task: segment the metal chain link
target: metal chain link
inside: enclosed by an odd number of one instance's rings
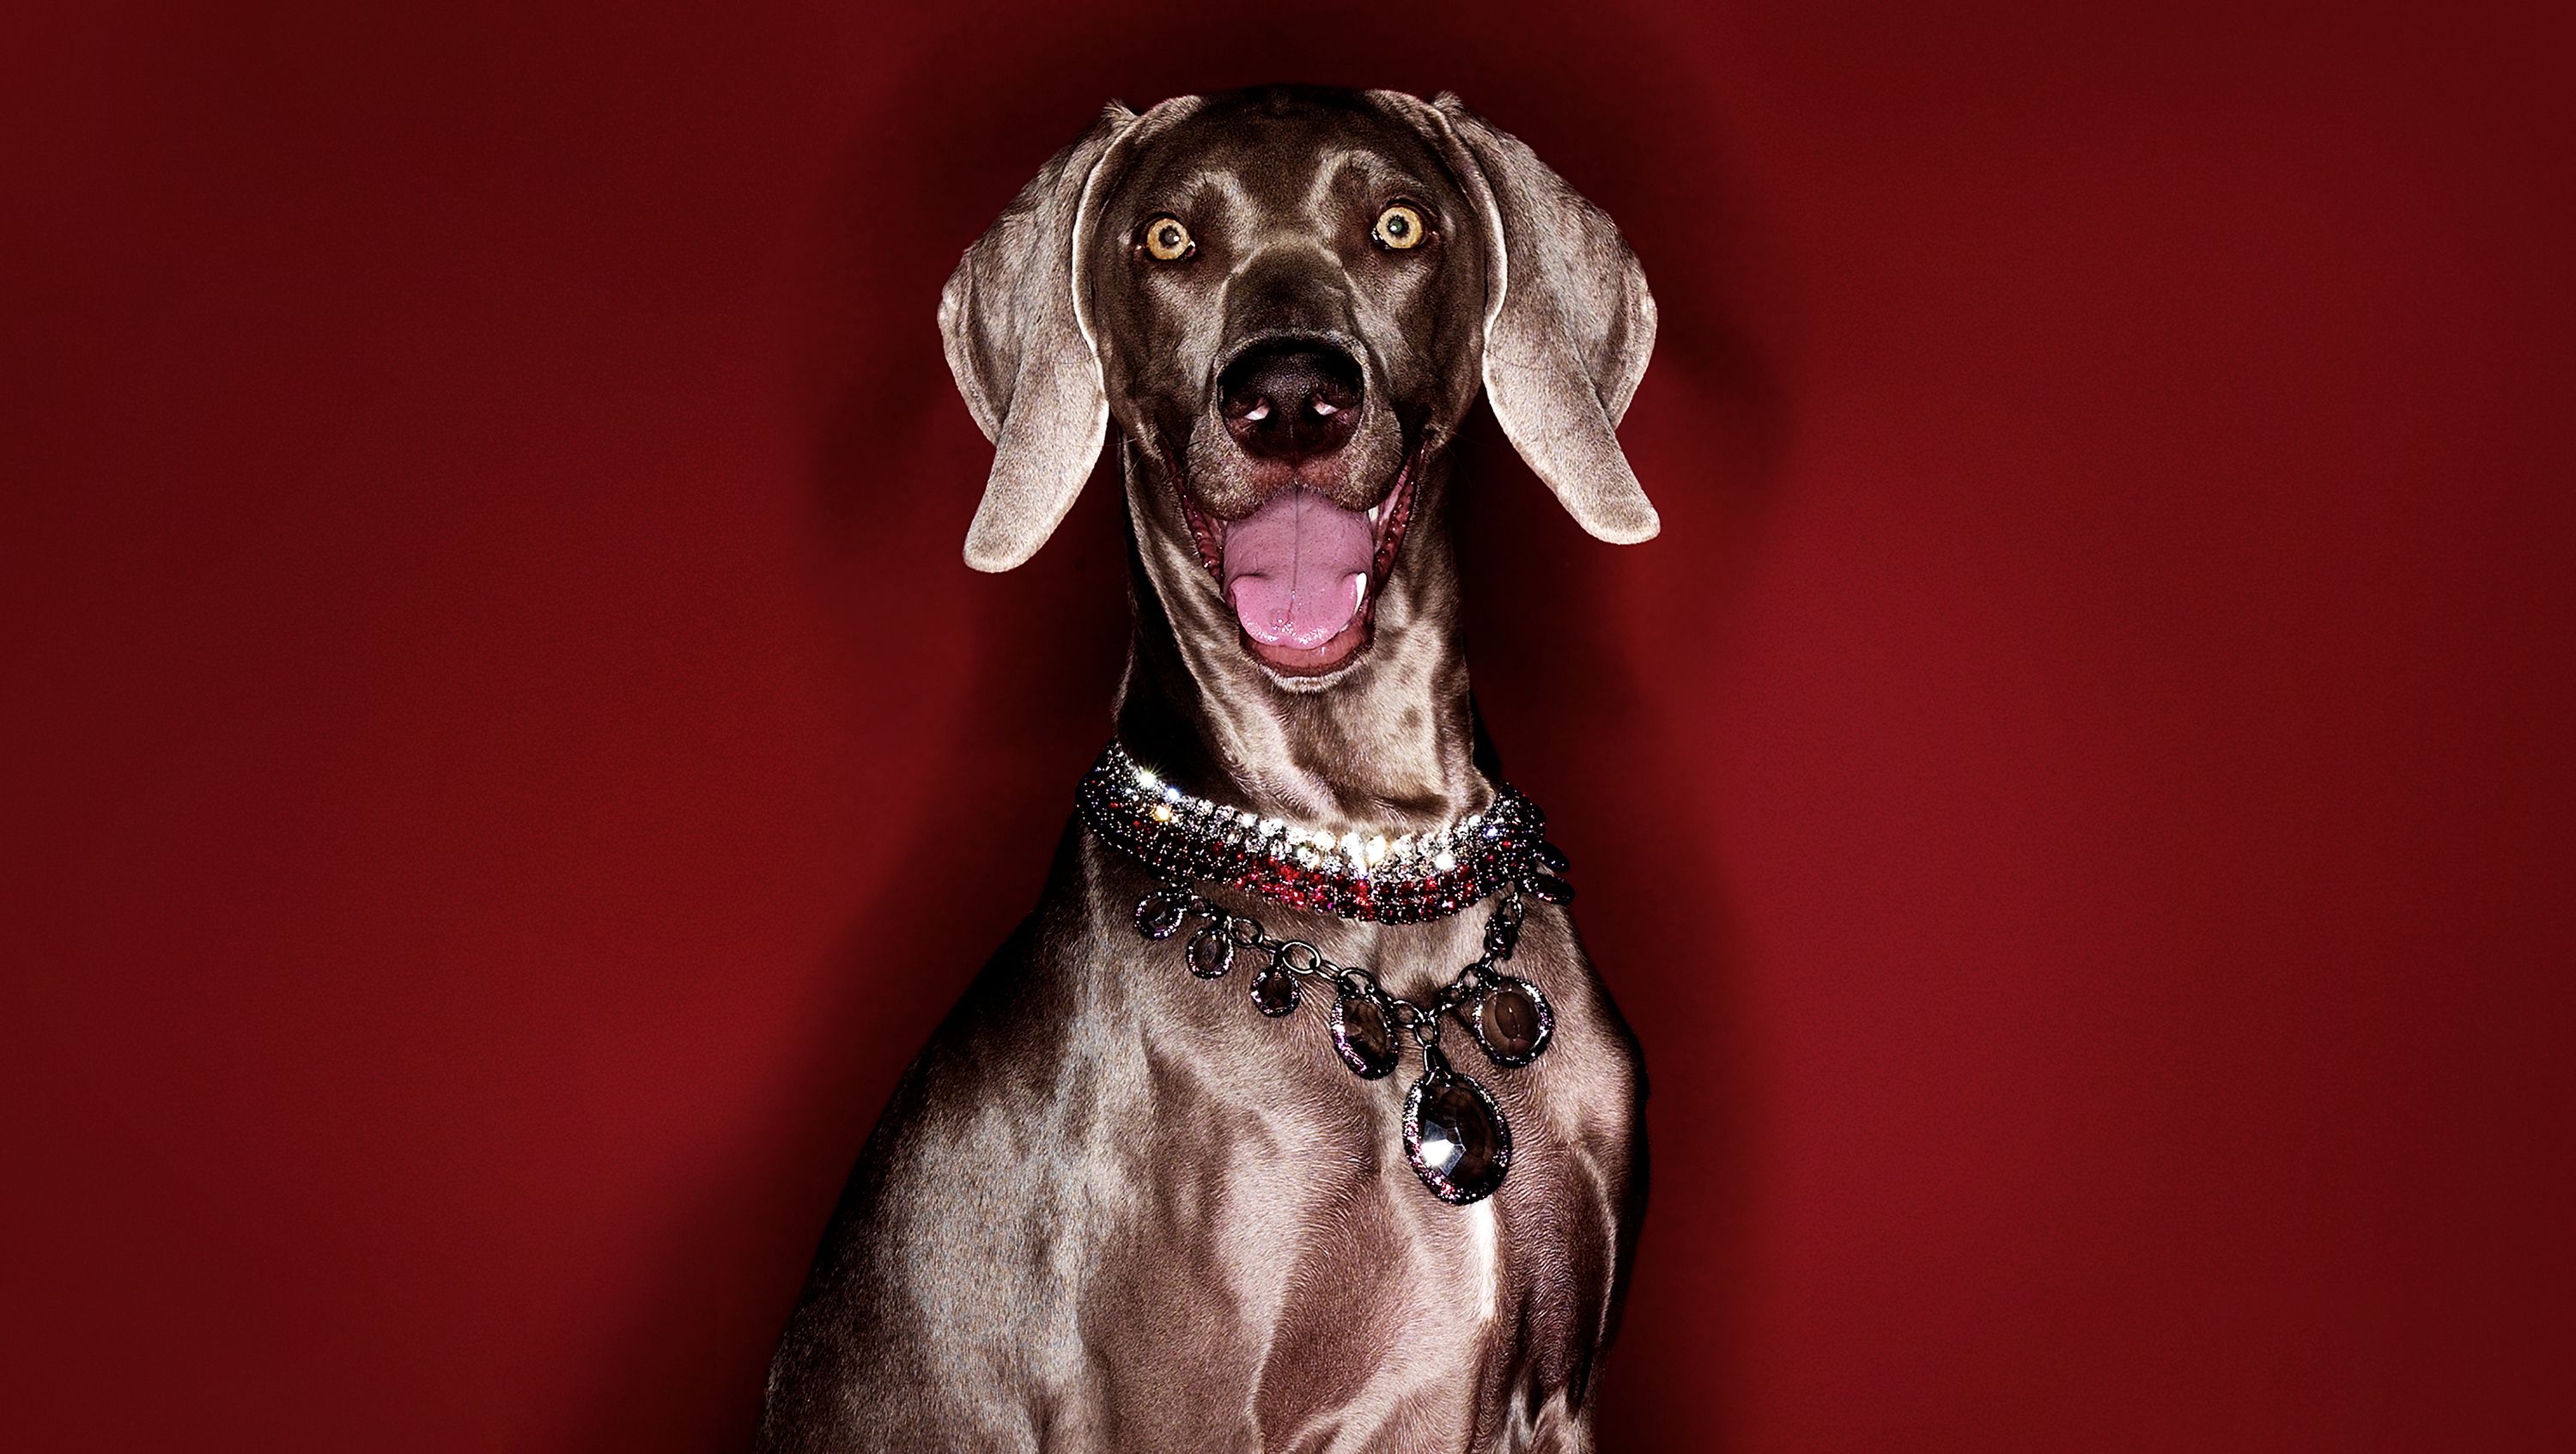
[[[1483,930],[1481,953],[1436,993],[1427,1006],[1384,990],[1373,973],[1363,966],[1336,964],[1309,940],[1274,938],[1256,918],[1227,910],[1181,883],[1168,883],[1164,892],[1181,902],[1185,913],[1221,933],[1232,946],[1269,953],[1271,966],[1298,978],[1328,984],[1373,998],[1385,1006],[1397,1029],[1425,1050],[1438,1044],[1439,1017],[1470,1004],[1514,953],[1526,909],[1519,888],[1506,889]]]

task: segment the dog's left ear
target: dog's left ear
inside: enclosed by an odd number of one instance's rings
[[[1135,112],[1113,102],[1080,139],[1050,160],[958,264],[943,292],[938,318],[951,371],[979,427],[996,447],[995,459],[964,547],[965,561],[977,570],[998,572],[1021,565],[1041,547],[1068,512],[1097,461],[1109,418],[1100,359],[1073,292],[1074,265],[1082,247],[1092,182],[1111,147],[1138,120]]]
[[[1585,530],[1604,541],[1633,544],[1656,536],[1661,526],[1614,433],[1646,369],[1658,318],[1641,267],[1610,219],[1537,158],[1529,147],[1470,111],[1451,93],[1426,104],[1410,96],[1390,95],[1440,146],[1483,219],[1490,256],[1482,378],[1493,413],[1518,452]]]

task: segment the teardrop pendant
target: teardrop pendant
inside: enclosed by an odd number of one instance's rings
[[[1391,1075],[1401,1060],[1394,1020],[1382,998],[1345,986],[1337,997],[1333,1014],[1332,1037],[1337,1054],[1354,1074],[1368,1081]]]
[[[1185,956],[1192,974],[1203,979],[1221,978],[1230,970],[1234,955],[1234,944],[1221,927],[1209,926],[1193,936],[1186,947]]]
[[[1403,1117],[1403,1140],[1408,1161],[1431,1194],[1451,1205],[1466,1205],[1486,1198],[1502,1185],[1511,1159],[1509,1126],[1491,1097],[1472,1077],[1453,1071],[1436,1046],[1424,1046],[1425,1075],[1408,1090]]]
[[[1473,1002],[1469,1017],[1470,1028],[1480,1047],[1498,1067],[1515,1068],[1528,1065],[1546,1049],[1553,1030],[1553,1010],[1537,985],[1516,976],[1497,976]]]
[[[1136,906],[1134,919],[1138,932],[1149,941],[1161,941],[1169,938],[1179,930],[1187,916],[1190,901],[1187,894],[1171,890],[1158,890],[1143,897]]]
[[[1275,960],[1255,975],[1250,986],[1249,995],[1254,1005],[1263,1015],[1276,1018],[1293,1014],[1302,1000],[1302,988],[1297,978],[1285,964]]]

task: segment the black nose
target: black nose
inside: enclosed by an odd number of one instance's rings
[[[1339,450],[1353,434],[1365,384],[1359,363],[1342,349],[1312,340],[1296,339],[1257,344],[1241,353],[1219,378],[1221,409],[1228,431],[1248,454],[1292,462]]]

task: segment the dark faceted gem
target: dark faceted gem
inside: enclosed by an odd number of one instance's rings
[[[1494,992],[1487,1006],[1489,1032],[1495,1040],[1496,1048],[1508,1054],[1524,1054],[1536,1044],[1539,1026],[1536,1005],[1526,992],[1516,987]]]
[[[1399,1062],[1394,1026],[1382,1000],[1346,989],[1338,996],[1334,1012],[1333,1037],[1335,1048],[1346,1065],[1362,1079],[1379,1079],[1391,1073]]]
[[[1507,1124],[1484,1090],[1470,1078],[1435,1067],[1409,1092],[1403,1129],[1407,1156],[1425,1185],[1444,1202],[1463,1205],[1488,1197],[1503,1183],[1512,1150]]]
[[[1135,911],[1135,921],[1139,932],[1147,939],[1157,941],[1167,939],[1178,931],[1186,915],[1187,901],[1180,896],[1166,893],[1155,893],[1140,900]]]
[[[1574,889],[1568,882],[1551,874],[1540,874],[1532,879],[1530,885],[1531,892],[1548,903],[1561,905],[1570,902],[1574,895]]]
[[[1563,874],[1571,864],[1561,849],[1551,842],[1542,841],[1535,846],[1535,857],[1550,873]]]
[[[1536,986],[1518,978],[1503,977],[1487,990],[1476,1005],[1472,1026],[1479,1044],[1496,1063],[1509,1068],[1524,1065],[1535,1059],[1545,1048],[1552,1031],[1552,1012]]]
[[[1286,969],[1275,964],[1261,970],[1251,983],[1250,996],[1254,1005],[1266,1016],[1279,1017],[1293,1013],[1301,1002],[1302,988],[1296,976]]]
[[[1213,926],[1202,930],[1190,940],[1186,950],[1187,961],[1192,974],[1204,979],[1220,978],[1231,968],[1234,946],[1221,928]]]

